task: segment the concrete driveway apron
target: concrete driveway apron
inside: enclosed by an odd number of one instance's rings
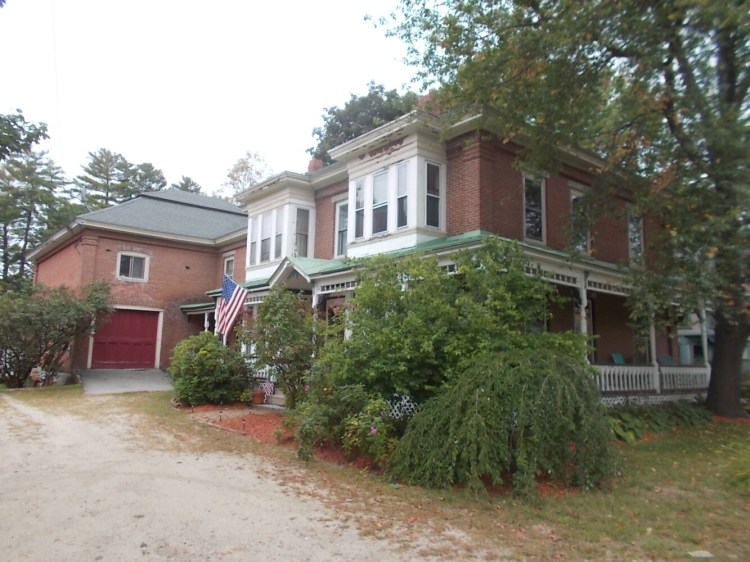
[[[168,374],[158,369],[93,369],[82,371],[81,377],[84,393],[88,395],[125,393],[132,392],[167,391],[172,389],[172,381]]]

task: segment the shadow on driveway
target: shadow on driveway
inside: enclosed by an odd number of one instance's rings
[[[81,376],[84,394],[88,395],[126,393],[133,392],[163,391],[172,390],[172,381],[168,374],[158,369],[94,369],[82,371]]]

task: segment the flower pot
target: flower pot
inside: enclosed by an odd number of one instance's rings
[[[257,389],[253,391],[252,402],[252,404],[259,405],[259,404],[263,404],[265,401],[265,391],[261,389]]]

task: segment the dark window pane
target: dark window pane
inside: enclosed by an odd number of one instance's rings
[[[373,224],[372,228],[373,234],[383,232],[387,230],[387,217],[388,205],[383,205],[373,209]]]
[[[363,238],[364,214],[364,210],[362,209],[356,211],[355,237],[356,238]]]
[[[439,166],[432,164],[427,163],[427,193],[430,195],[439,196]]]
[[[438,197],[429,196],[427,197],[426,218],[426,223],[428,226],[439,227],[439,205],[440,201]]]
[[[407,226],[408,222],[407,211],[407,197],[403,196],[397,200],[398,208],[398,221],[397,226],[402,227]]]

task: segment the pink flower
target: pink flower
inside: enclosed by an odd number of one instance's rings
[[[310,387],[311,386],[307,385],[306,384],[304,388],[305,392],[309,392],[310,391]]]
[[[371,426],[370,429],[370,434],[373,435],[377,434],[377,428],[375,426]]]

